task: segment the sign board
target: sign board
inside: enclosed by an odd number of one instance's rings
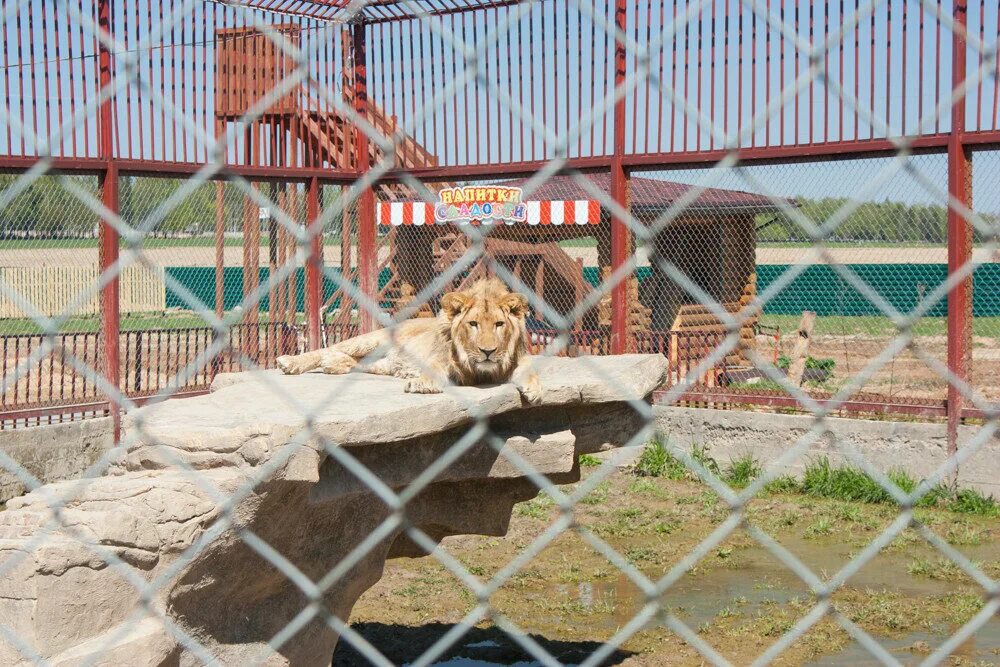
[[[508,224],[527,221],[527,207],[523,201],[521,188],[502,186],[477,186],[443,188],[439,193],[439,201],[434,208],[434,219],[439,224],[447,223],[470,224]]]

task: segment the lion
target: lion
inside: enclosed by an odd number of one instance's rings
[[[392,336],[387,328],[351,338],[326,349],[278,357],[277,366],[286,374],[299,374],[318,368],[329,374],[344,374],[356,369],[368,373],[406,379],[405,393],[439,394],[446,381],[461,386],[468,386],[512,382],[528,403],[538,403],[541,397],[541,386],[537,375],[531,367],[526,345],[525,315],[528,304],[525,295],[510,292],[500,280],[490,278],[477,281],[467,290],[447,293],[441,297],[439,314],[433,318],[410,319],[396,326]],[[374,362],[361,361],[381,346],[388,346],[388,353]]]

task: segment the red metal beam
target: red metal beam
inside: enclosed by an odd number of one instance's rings
[[[623,159],[625,152],[625,119],[626,109],[624,96],[620,96],[615,104],[613,124],[613,154],[611,164],[611,197],[623,208],[628,209],[627,194],[627,179],[624,169]],[[611,354],[622,354],[626,351],[627,323],[627,276],[615,284],[611,293]],[[626,263],[628,258],[630,242],[630,232],[625,221],[617,216],[612,216],[611,225],[611,267],[613,272]],[[626,71],[626,52],[624,43],[616,35],[615,46],[615,87],[617,92],[625,85]],[[626,26],[626,0],[615,0],[615,22],[618,30],[624,33]]]
[[[754,163],[762,164],[771,163],[810,162],[831,160],[888,157],[898,155],[899,149],[895,143],[884,139],[863,140],[780,146],[767,146],[739,149],[736,154],[740,162],[745,164]],[[626,167],[654,167],[659,166],[678,168],[716,163],[728,155],[729,151],[718,149],[714,150],[667,153],[669,152],[627,155],[623,161]],[[916,138],[910,145],[913,153],[946,152],[948,143],[948,134],[940,134]],[[1000,133],[983,132],[980,141],[987,144],[1000,142]]]
[[[377,293],[377,261],[375,204],[374,193],[372,187],[368,187],[360,194],[358,209],[358,286],[361,293],[374,301]],[[356,24],[351,26],[355,112],[362,118],[368,118],[367,106],[368,102],[366,51],[366,26]],[[355,154],[358,174],[363,176],[370,169],[369,138],[358,126],[355,130]],[[365,333],[374,329],[374,318],[367,309],[359,305],[359,316],[360,332]]]
[[[114,270],[114,276],[101,290],[100,303],[103,361],[102,372],[110,385],[120,389],[120,323],[119,278],[117,269],[112,269],[119,259],[119,238],[116,228],[103,217],[99,226],[98,261],[101,274],[110,269]],[[114,131],[113,100],[110,96],[101,105],[98,112],[99,122],[99,155],[106,163],[106,169],[100,180],[100,184],[103,204],[110,212],[119,212],[118,172],[114,157]],[[99,85],[101,91],[109,91],[113,77],[111,54],[102,42],[99,48]],[[98,7],[98,20],[100,31],[111,37],[111,17],[110,0],[100,0]],[[108,397],[114,422],[114,437],[116,444],[120,438],[121,409],[112,395]]]
[[[309,246],[310,250],[305,269],[305,302],[308,346],[311,351],[321,347],[321,317],[320,310],[323,298],[322,290],[323,246],[322,228],[317,222],[319,215],[319,191],[320,187],[318,179],[314,178],[308,182],[306,212],[307,228],[310,240]]]
[[[47,417],[64,416],[70,417],[62,421],[78,421],[86,417],[74,418],[74,415],[86,413],[101,413],[108,414],[111,410],[111,404],[107,401],[90,401],[88,402],[73,403],[0,411],[0,422],[30,420]],[[209,388],[188,390],[171,394],[167,400],[193,397],[209,393]],[[157,396],[144,396],[130,399],[139,408],[151,401]]]
[[[972,281],[970,275],[954,286],[948,295],[947,334],[947,361],[950,372],[958,379],[967,380],[970,357],[972,326]],[[948,185],[950,196],[971,210],[972,199],[971,182],[971,154],[964,142],[966,97],[963,93],[953,101],[948,148]],[[972,226],[954,206],[949,206],[947,216],[948,276],[958,273],[971,259],[972,249]],[[956,0],[954,7],[954,18],[956,26],[953,37],[952,68],[952,90],[964,85],[966,77],[966,48],[967,0]],[[958,439],[958,427],[961,421],[963,397],[952,381],[948,384],[948,446],[950,455],[957,453]]]

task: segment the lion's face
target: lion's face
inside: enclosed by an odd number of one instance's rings
[[[521,356],[525,353],[524,346],[526,299],[523,295],[511,292],[500,281],[493,279],[478,282],[467,291],[449,293],[443,296],[441,302],[443,316],[448,319],[452,349],[452,360],[459,369],[473,376],[468,380],[502,382],[507,381]]]

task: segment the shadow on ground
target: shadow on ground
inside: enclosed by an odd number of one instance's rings
[[[538,662],[500,628],[471,628],[433,664],[446,664],[450,667],[465,665],[532,665]],[[376,648],[393,664],[402,665],[415,661],[440,638],[455,627],[450,624],[432,623],[414,627],[379,623],[356,623],[351,628]],[[531,638],[563,665],[580,664],[603,644],[597,641],[557,641],[531,634]],[[352,667],[373,664],[342,637],[332,658],[332,667]],[[601,665],[617,665],[633,654],[622,650],[615,650]]]

